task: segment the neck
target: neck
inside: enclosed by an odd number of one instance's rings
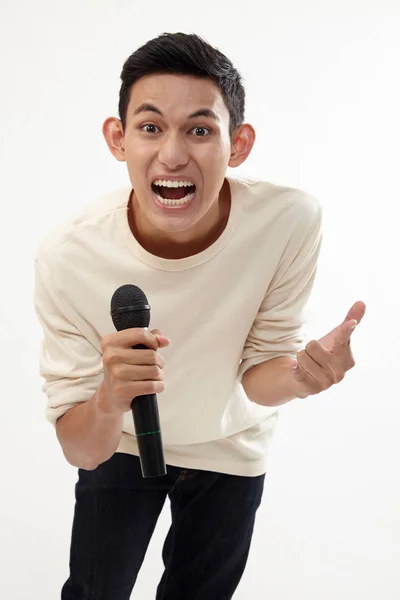
[[[182,259],[200,253],[210,246],[220,237],[228,222],[230,211],[230,195],[229,184],[225,181],[218,198],[206,215],[188,231],[169,233],[154,228],[140,209],[134,193],[132,193],[129,203],[128,215],[129,225],[134,236],[141,246],[153,255],[168,259]]]

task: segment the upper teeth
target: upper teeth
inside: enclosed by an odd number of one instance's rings
[[[157,186],[172,187],[190,187],[195,185],[192,182],[183,180],[177,181],[160,180],[156,180],[152,183]]]

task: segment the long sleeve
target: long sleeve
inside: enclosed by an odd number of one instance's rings
[[[240,377],[250,368],[267,360],[280,356],[289,356],[294,357],[301,348],[304,342],[304,309],[309,299],[315,279],[322,238],[322,212],[319,203],[311,196],[311,201],[299,206],[299,217],[295,230],[288,243],[278,269],[267,291],[246,341],[239,370]]]
[[[45,413],[47,420],[53,424],[70,408],[76,404],[90,399],[102,381],[103,369],[100,351],[77,328],[68,317],[66,307],[56,291],[46,266],[35,260],[35,279],[34,302],[36,313],[43,329],[44,334],[40,351],[40,373],[44,380],[42,390],[46,393],[48,400]]]

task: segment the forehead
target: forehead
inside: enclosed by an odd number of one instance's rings
[[[219,87],[212,80],[183,75],[167,74],[155,74],[142,77],[132,86],[129,105],[130,112],[143,103],[155,104],[166,116],[168,113],[185,116],[194,112],[200,108],[211,108],[218,114],[221,119],[230,117]]]

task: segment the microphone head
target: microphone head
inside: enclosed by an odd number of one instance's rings
[[[118,288],[114,293],[111,300],[111,314],[114,325],[117,331],[132,328],[143,327],[148,327],[150,320],[150,307],[147,299],[143,291],[137,286],[131,284],[127,284]]]

